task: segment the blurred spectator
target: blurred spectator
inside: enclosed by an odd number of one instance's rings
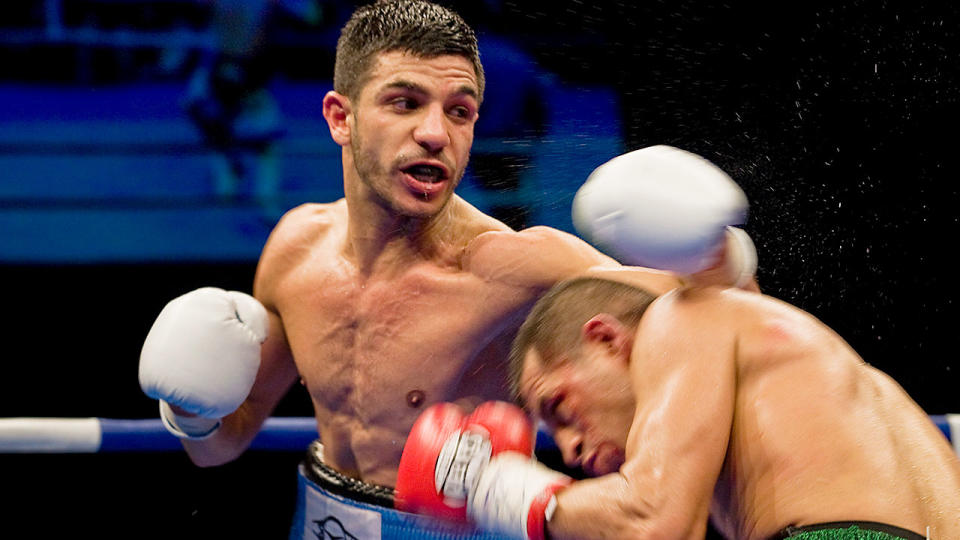
[[[207,53],[192,77],[187,91],[186,110],[211,150],[212,163],[211,170],[217,196],[224,201],[234,201],[250,197],[260,204],[268,218],[277,218],[283,210],[279,195],[280,174],[278,156],[278,142],[284,134],[283,121],[279,108],[268,87],[277,65],[272,33],[280,13],[291,14],[308,23],[315,24],[321,19],[320,5],[313,0],[212,0],[212,25],[217,47]]]

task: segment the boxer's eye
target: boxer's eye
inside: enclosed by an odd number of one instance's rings
[[[540,414],[542,419],[549,425],[562,425],[562,420],[558,417],[557,410],[563,398],[563,395],[558,395],[541,402],[541,409]]]

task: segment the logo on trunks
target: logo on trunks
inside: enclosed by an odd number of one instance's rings
[[[329,516],[321,520],[316,520],[312,522],[317,526],[317,530],[313,531],[317,539],[324,540],[358,540],[357,537],[345,530],[343,525],[335,516]]]

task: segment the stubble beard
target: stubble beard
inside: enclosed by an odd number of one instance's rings
[[[434,211],[424,212],[418,212],[405,208],[391,195],[392,181],[391,177],[393,171],[399,171],[401,164],[409,161],[411,157],[403,154],[396,157],[388,167],[382,166],[375,152],[364,145],[363,138],[359,136],[358,130],[354,129],[354,134],[350,142],[355,171],[359,179],[375,196],[376,202],[389,211],[401,217],[416,220],[427,220],[441,213],[449,203],[452,198],[452,193],[447,194],[443,204]],[[465,168],[457,172],[454,186],[458,185],[465,172]]]

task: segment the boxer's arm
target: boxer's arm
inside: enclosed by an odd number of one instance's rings
[[[733,417],[735,398],[735,335],[707,324],[695,313],[697,306],[685,305],[680,309],[654,304],[649,310],[637,336],[631,359],[631,375],[638,402],[626,449],[627,460],[618,473],[576,483],[557,494],[557,509],[547,527],[554,540],[599,536],[598,526],[610,537],[635,538],[704,538],[714,487],[725,458]]]
[[[234,460],[248,448],[253,439],[279,402],[297,380],[298,374],[286,341],[280,317],[268,307],[268,315],[270,326],[268,339],[261,345],[261,363],[253,386],[247,398],[236,411],[223,418],[221,427],[209,437],[201,440],[181,440],[190,459],[197,465],[202,467],[219,465]]]
[[[730,251],[718,254],[717,264],[684,280],[673,272],[637,266],[625,266],[601,252],[580,238],[565,232],[545,226],[537,226],[517,232],[488,232],[477,238],[466,251],[465,264],[478,275],[532,291],[539,294],[561,281],[583,276],[604,278],[628,283],[658,295],[686,284],[732,286],[740,276],[733,273],[727,259],[739,247],[729,247]],[[749,290],[759,290],[751,277],[743,287]],[[726,245],[733,246],[733,237]]]
[[[267,310],[269,327],[268,336],[261,346],[260,365],[252,388],[246,399],[236,411],[223,418],[221,427],[210,437],[200,440],[183,440],[183,446],[194,463],[201,466],[213,466],[232,461],[245,451],[280,401],[298,379],[299,375],[287,341],[282,319],[278,314],[276,285],[289,269],[290,253],[298,247],[299,235],[304,229],[300,224],[307,212],[305,206],[287,213],[271,234],[264,248],[254,279],[253,295]]]
[[[660,295],[683,284],[676,275],[669,272],[641,267],[625,267],[574,235],[545,226],[537,226],[518,232],[488,232],[477,238],[468,249],[465,261],[472,271],[481,276],[538,293],[545,291],[560,281],[581,276],[593,276],[622,280]]]
[[[582,238],[622,263],[668,270],[684,276],[690,284],[700,286],[721,285],[756,290],[754,279],[757,262],[756,248],[746,232],[733,226],[746,223],[748,202],[742,190],[724,171],[700,156],[675,148],[661,145],[641,149],[615,157],[594,170],[575,196],[572,208],[573,223]]]

